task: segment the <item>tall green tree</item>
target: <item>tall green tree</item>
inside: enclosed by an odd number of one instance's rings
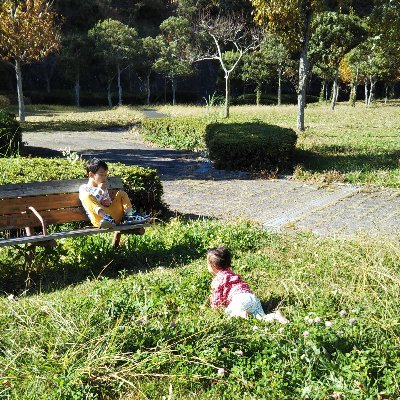
[[[192,31],[189,21],[183,17],[171,17],[160,24],[161,35],[157,37],[159,45],[160,53],[158,58],[154,64],[154,70],[171,80],[172,88],[173,105],[176,105],[176,98],[177,82],[179,78],[185,78],[192,75],[195,71],[192,65],[193,61],[191,57],[190,47],[192,35]]]
[[[139,44],[137,31],[133,28],[126,25],[119,21],[109,19],[99,22],[88,32],[88,36],[94,41],[96,52],[102,59],[107,70],[111,71],[114,67],[116,71],[118,90],[118,105],[122,106],[122,94],[121,73],[123,69],[127,67],[138,52],[138,48]],[[109,75],[107,91],[109,104],[111,107],[111,81],[115,75]]]
[[[313,15],[322,9],[323,4],[322,0],[251,0],[255,10],[255,20],[261,24],[265,24],[267,30],[278,35],[288,46],[291,50],[299,53],[299,73],[298,86],[297,90],[298,96],[298,105],[297,128],[302,131],[304,130],[304,115],[306,95],[306,80],[309,67],[308,52],[310,36],[311,36],[311,23]]]
[[[21,65],[25,63],[31,63],[42,59],[59,48],[60,44],[60,39],[59,26],[57,22],[57,16],[50,4],[44,0],[23,0],[19,1],[9,0],[5,0],[0,3],[0,57],[14,66],[17,80],[17,88],[19,111],[19,121],[25,122],[25,110],[22,81]]]
[[[325,72],[329,71],[333,76],[333,83],[331,105],[332,111],[336,104],[338,89],[339,65],[345,54],[355,47],[364,40],[366,33],[365,29],[363,28],[359,19],[351,15],[341,14],[337,12],[323,12],[316,15],[313,20],[312,27],[312,34],[309,46],[309,57],[312,63]],[[325,78],[329,74],[324,74]]]
[[[260,49],[248,53],[243,56],[243,64],[241,68],[241,75],[243,80],[246,81],[254,82],[256,86],[255,90],[256,94],[256,105],[259,106],[262,92],[262,85],[267,82],[270,78],[272,74],[270,60],[267,53]]]
[[[260,49],[264,53],[268,59],[269,68],[275,70],[276,75],[278,83],[277,98],[277,105],[280,107],[281,103],[282,83],[283,75],[289,63],[290,59],[290,53],[287,47],[280,38],[276,35],[267,32],[264,39],[261,44]]]
[[[151,90],[150,89],[150,78],[153,71],[155,67],[155,63],[159,57],[162,46],[159,40],[150,36],[145,38],[141,39],[141,54],[142,58],[140,66],[143,71],[145,79],[146,91],[146,104],[149,105],[150,103]]]
[[[83,75],[86,75],[89,65],[91,59],[90,42],[85,34],[73,33],[63,38],[62,44],[62,50],[60,54],[61,63],[64,67],[66,78],[74,83],[75,103],[76,107],[80,107],[80,83]]]

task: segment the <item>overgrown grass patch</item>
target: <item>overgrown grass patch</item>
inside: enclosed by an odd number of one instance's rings
[[[400,396],[399,367],[400,363],[398,309],[400,305],[399,286],[400,251],[396,240],[361,237],[346,240],[318,238],[310,235],[290,236],[271,234],[247,223],[229,224],[213,221],[182,222],[174,220],[169,224],[150,230],[142,237],[130,236],[123,248],[117,251],[111,249],[108,236],[66,240],[59,256],[43,257],[43,271],[52,268],[74,276],[85,270],[92,279],[52,292],[4,297],[0,300],[0,359],[2,395],[11,398],[85,399],[150,398],[251,399],[329,398],[334,395],[354,399],[376,399],[379,392],[391,399]],[[249,283],[262,300],[276,299],[292,322],[288,325],[263,324],[254,320],[227,320],[222,313],[211,311],[207,304],[211,277],[205,268],[205,248],[222,243],[230,247],[234,254],[234,267]],[[14,263],[15,250],[1,250],[2,275],[5,262]],[[115,263],[122,272],[117,279],[105,276]]]

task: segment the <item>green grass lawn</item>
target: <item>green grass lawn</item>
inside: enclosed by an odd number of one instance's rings
[[[26,121],[22,125],[24,131],[83,131],[100,129],[109,127],[124,126],[130,126],[138,122],[142,114],[137,109],[127,106],[110,108],[104,107],[94,107],[80,108],[69,106],[41,105],[28,105],[26,108]],[[10,110],[18,114],[17,108]]]
[[[373,107],[367,109],[361,101],[353,108],[344,103],[339,103],[333,112],[328,106],[315,103],[308,105],[305,116],[306,132],[298,132],[297,153],[295,163],[294,176],[299,179],[321,184],[328,184],[332,182],[342,182],[356,184],[367,184],[387,187],[400,188],[400,104],[396,102],[386,104],[378,103]],[[37,105],[27,107],[28,114],[23,126],[25,131],[50,130],[92,130],[114,126],[128,126],[138,122],[143,118],[142,107],[124,106],[120,108],[86,108],[80,109],[73,107]],[[231,115],[234,119],[259,120],[272,124],[295,129],[297,106],[284,105],[280,107],[274,106],[231,106]],[[209,109],[204,106],[178,106],[152,107],[157,111],[173,116],[207,116],[217,117],[221,115],[221,108],[215,107]]]
[[[355,108],[351,107],[346,103],[339,103],[333,112],[328,105],[315,103],[308,106],[305,112],[305,131],[298,134],[296,167],[294,173],[296,178],[322,184],[334,182],[343,182],[355,184],[367,184],[399,188],[400,184],[400,104],[396,102],[386,104],[378,103],[373,107],[367,108],[360,101]],[[296,128],[297,107],[285,105],[280,107],[274,106],[231,106],[231,118],[258,119],[270,124],[291,128]],[[205,107],[185,106],[163,106],[157,110],[172,116],[205,116],[209,115],[220,116],[222,111],[216,107],[210,110]]]
[[[374,399],[381,398],[394,399],[400,397],[400,374],[399,275],[400,253],[397,241],[386,238],[320,239],[311,235],[287,236],[269,233],[247,223],[226,223],[211,221],[184,222],[174,220],[148,232],[143,237],[131,236],[118,252],[111,248],[110,237],[100,236],[66,240],[54,250],[40,250],[30,273],[31,292],[23,292],[23,285],[27,272],[23,267],[22,250],[0,250],[2,296],[0,303],[0,391],[2,398],[21,399],[302,399]],[[292,323],[286,326],[262,323],[251,318],[247,320],[227,320],[223,313],[210,311],[207,302],[211,277],[205,268],[206,248],[223,243],[232,249],[234,269],[245,278],[260,298],[271,305],[279,304]],[[15,297],[7,296],[13,285]]]

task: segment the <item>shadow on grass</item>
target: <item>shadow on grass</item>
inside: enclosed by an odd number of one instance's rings
[[[165,239],[161,238],[153,239],[147,236],[127,235],[122,235],[121,246],[114,249],[111,244],[111,235],[105,239],[102,234],[83,237],[71,239],[68,243],[59,241],[55,248],[36,248],[35,255],[32,261],[28,259],[29,251],[27,246],[22,246],[2,248],[0,252],[0,293],[7,294],[12,293],[16,295],[23,293],[28,294],[34,294],[59,290],[73,284],[79,284],[89,279],[108,278],[118,278],[123,270],[125,274],[135,274],[139,272],[146,272],[158,267],[169,268],[174,268],[193,261],[205,255],[204,241],[201,237],[194,235],[185,236],[184,243],[170,245],[165,243]],[[180,215],[181,219],[205,219],[199,215]]]
[[[319,152],[314,151],[298,150],[296,153],[296,163],[302,164],[307,171],[312,172],[325,172],[331,170],[335,170],[344,173],[363,170],[365,171],[377,169],[394,170],[399,168],[400,151],[392,151],[385,153],[377,154],[355,153],[354,149],[343,146],[327,146],[322,148]],[[347,153],[353,152],[352,155]]]

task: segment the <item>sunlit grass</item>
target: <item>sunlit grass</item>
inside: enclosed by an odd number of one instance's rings
[[[268,233],[251,224],[202,221],[185,223],[175,219],[170,223],[149,231],[142,237],[130,236],[125,247],[117,251],[111,249],[108,236],[66,240],[58,257],[47,258],[46,265],[62,281],[62,275],[86,268],[91,281],[82,276],[74,285],[58,291],[33,295],[22,293],[0,298],[0,362],[2,393],[5,397],[24,400],[37,398],[94,399],[153,399],[165,397],[188,399],[271,399],[330,398],[335,391],[341,398],[372,399],[379,393],[395,400],[400,394],[399,367],[400,363],[398,311],[399,306],[400,256],[398,238],[356,237],[349,239],[321,239],[311,235],[288,236]],[[291,321],[287,326],[261,323],[255,320],[227,320],[223,313],[213,312],[208,305],[211,277],[206,268],[206,248],[222,243],[230,247],[233,253],[233,265],[263,301],[271,301],[270,305],[278,304]],[[107,265],[118,263],[125,271],[116,279],[106,278]],[[11,251],[6,258],[18,262]],[[93,261],[93,254],[100,256]]]
[[[308,105],[305,112],[305,132],[298,132],[297,153],[295,162],[294,176],[298,179],[324,184],[332,182],[343,182],[355,184],[366,184],[398,188],[400,187],[400,103],[393,101],[386,104],[377,102],[373,107],[367,107],[359,101],[354,108],[345,103],[338,103],[333,112],[328,105],[314,103]],[[84,131],[117,126],[129,126],[138,122],[143,118],[143,111],[146,107],[125,106],[112,108],[81,108],[47,105],[27,106],[27,121],[23,126],[26,131],[35,130],[80,130]],[[253,120],[258,119],[270,124],[295,129],[298,109],[295,105],[271,106],[248,106],[231,106],[231,116],[235,119]],[[174,106],[167,105],[163,106],[150,106],[151,109],[170,116],[203,116],[222,117],[222,106],[207,108],[206,106],[180,105]]]
[[[110,108],[102,107],[96,107],[80,108],[69,106],[42,105],[27,106],[26,122],[22,125],[25,131],[43,131],[60,130],[64,131],[69,130],[75,131],[80,130],[94,130],[102,128],[121,126],[130,126],[136,123],[140,120],[142,113],[136,108],[126,106]]]
[[[366,107],[362,102],[358,102],[354,108],[345,103],[338,103],[333,112],[329,105],[313,103],[308,105],[305,112],[305,131],[298,133],[295,178],[323,184],[335,181],[357,184],[367,184],[399,188],[400,184],[400,103],[394,101],[387,104],[378,103],[372,107]],[[297,107],[293,105],[285,105],[280,107],[274,106],[231,106],[231,114],[232,118],[258,119],[270,124],[296,129]],[[189,116],[213,114],[221,117],[221,109],[217,106],[208,111],[206,107],[192,106],[164,106],[159,108],[160,112],[175,116]]]

